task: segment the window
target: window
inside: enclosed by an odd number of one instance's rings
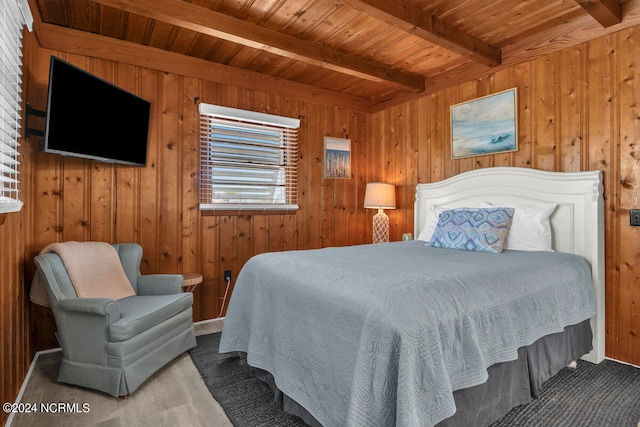
[[[297,210],[297,130],[299,126],[299,120],[290,118],[200,103],[199,107],[200,119],[200,210]]]
[[[0,0],[0,163],[0,214],[19,211],[22,207],[22,203],[19,198],[18,161],[19,154],[18,149],[19,145],[18,141],[20,129],[21,91],[22,45],[22,27],[26,24],[31,27],[32,22],[31,15],[26,0]]]

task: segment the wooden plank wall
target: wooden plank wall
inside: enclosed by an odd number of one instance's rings
[[[26,190],[30,196],[30,204],[38,207],[33,212],[33,230],[27,237],[30,250],[27,261],[49,242],[75,240],[79,241],[138,242],[143,246],[144,252],[141,270],[145,273],[201,272],[205,282],[195,290],[194,319],[199,320],[217,317],[221,311],[221,298],[224,294],[223,271],[229,269],[235,279],[243,264],[253,255],[268,251],[314,248],[357,244],[371,240],[370,219],[374,213],[362,208],[368,171],[370,114],[348,109],[318,104],[272,93],[261,92],[90,57],[42,49],[29,34],[24,42],[29,53],[25,59],[27,82],[26,97],[34,108],[45,109],[49,61],[53,54],[152,102],[152,114],[147,166],[143,168],[107,164],[43,153],[35,150],[35,142],[30,142],[24,161],[32,173],[32,184]],[[198,208],[198,122],[197,105],[202,102],[292,117],[301,117],[299,136],[299,210],[296,214],[240,215],[202,215]],[[353,178],[338,180],[323,178],[323,136],[351,138]],[[52,346],[52,325],[46,328],[34,328],[34,346],[36,350]],[[87,108],[99,100],[87,99]]]
[[[0,254],[0,376],[2,380],[0,386],[0,402],[14,402],[25,375],[28,369],[30,360],[28,309],[25,299],[26,295],[23,277],[23,264],[24,242],[22,238],[22,230],[24,222],[23,213],[12,213],[6,215],[4,224],[0,226],[0,241],[3,245]],[[2,411],[0,417],[0,424],[4,425],[9,415]]]
[[[629,209],[640,208],[640,76],[637,60],[640,55],[640,27],[635,27],[529,62],[451,88],[374,114],[372,121],[371,139],[374,151],[382,153],[382,157],[371,164],[384,170],[384,179],[401,187],[405,208],[389,213],[397,239],[401,230],[411,230],[413,190],[417,182],[434,182],[471,169],[495,166],[521,166],[553,171],[601,170],[604,174],[606,234],[606,353],[609,357],[640,365],[640,227],[629,227]],[[449,109],[451,105],[507,89],[518,87],[519,147],[518,152],[455,160],[451,160]]]

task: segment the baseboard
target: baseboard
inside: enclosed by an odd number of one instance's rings
[[[26,375],[23,381],[18,394],[14,403],[20,403],[25,390],[26,385],[27,385],[34,368],[38,359],[40,355],[45,354],[62,351],[60,347],[52,349],[44,350],[36,352]],[[6,423],[5,422],[5,427],[10,427],[12,423],[14,416],[14,412],[10,413]]]
[[[224,321],[226,317],[224,316],[222,317],[221,317],[210,319],[194,322],[194,326],[197,325],[205,324],[218,321]]]
[[[613,358],[607,357],[605,357],[605,359],[613,361],[617,363],[618,363],[634,367],[640,369],[640,366],[626,362],[618,360]],[[639,427],[640,427],[640,423],[639,422]]]

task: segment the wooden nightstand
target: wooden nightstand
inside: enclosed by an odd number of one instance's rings
[[[203,279],[202,275],[198,273],[183,273],[184,281],[182,287],[183,292],[192,292],[196,288],[198,284],[202,283]]]

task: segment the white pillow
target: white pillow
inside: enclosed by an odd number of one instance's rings
[[[552,234],[549,218],[557,206],[556,204],[499,203],[494,206],[510,207],[515,209],[513,220],[506,239],[504,249],[531,251],[553,251],[552,244]],[[484,206],[492,206],[492,203],[483,203]]]
[[[431,205],[428,210],[427,215],[424,226],[419,235],[416,239],[429,242],[434,232],[439,219],[441,213],[448,208],[441,206]]]

